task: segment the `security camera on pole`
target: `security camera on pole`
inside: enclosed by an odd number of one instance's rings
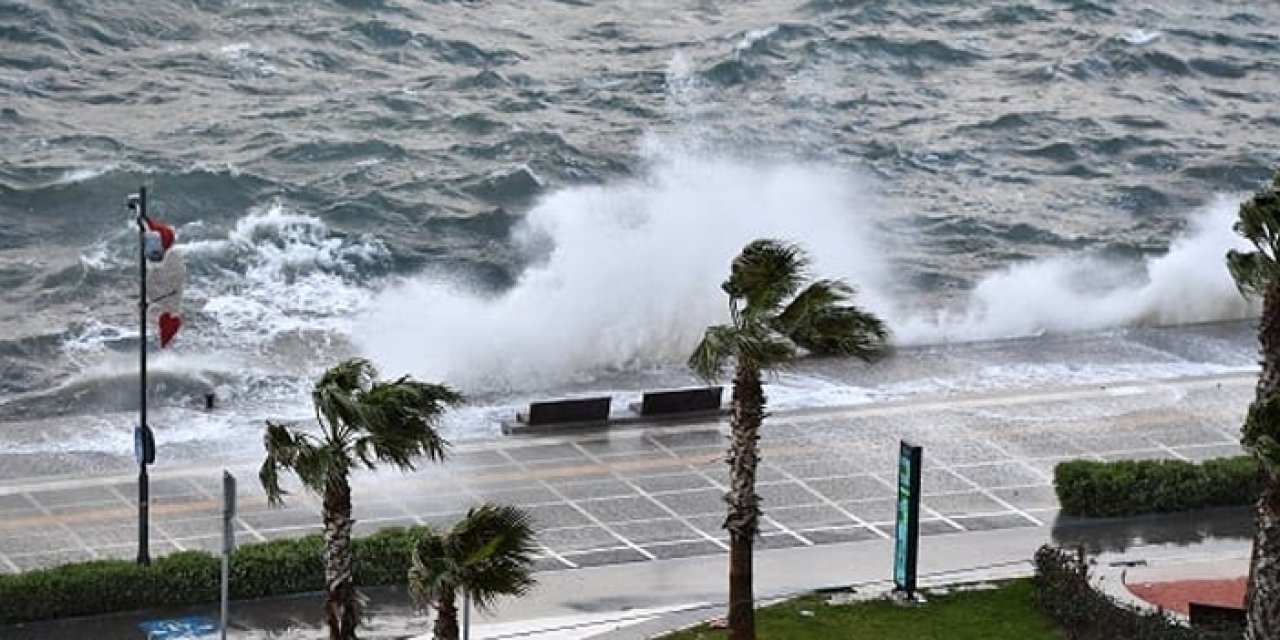
[[[139,192],[128,196],[126,203],[129,210],[134,213],[139,235],[139,421],[134,430],[135,458],[139,466],[138,488],[139,542],[137,562],[142,565],[150,564],[149,543],[149,486],[147,466],[155,461],[155,445],[154,436],[147,419],[147,332],[149,307],[155,305],[161,309],[158,319],[161,349],[168,346],[182,324],[177,308],[181,299],[185,268],[179,252],[171,251],[177,236],[173,228],[148,216],[146,187],[140,187]],[[148,262],[154,263],[154,278],[148,284]]]

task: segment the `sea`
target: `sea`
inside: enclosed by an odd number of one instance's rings
[[[728,317],[722,283],[733,255],[754,238],[794,241],[809,253],[815,276],[843,278],[858,288],[857,302],[889,323],[895,353],[882,363],[803,363],[768,379],[770,407],[779,410],[997,390],[1253,371],[1252,307],[1236,290],[1223,264],[1224,252],[1244,245],[1231,229],[1240,202],[1270,181],[1280,161],[1280,3],[1232,0],[661,0],[0,0],[0,478],[49,470],[93,474],[131,465],[139,399],[138,235],[125,198],[146,187],[150,214],[174,226],[186,269],[181,333],[163,350],[148,323],[149,414],[162,467],[259,458],[265,419],[311,421],[310,388],[323,369],[352,355],[371,359],[385,379],[404,375],[454,386],[471,398],[440,424],[453,442],[503,438],[500,424],[533,399],[609,392],[620,411],[644,389],[698,384],[684,363],[704,328]]]

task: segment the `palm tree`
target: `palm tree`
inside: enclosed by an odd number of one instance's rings
[[[523,595],[536,583],[531,575],[534,548],[534,535],[529,514],[519,508],[486,504],[469,510],[464,518],[448,532],[429,528],[419,537],[414,547],[409,578],[411,596],[422,605],[435,607],[437,613],[433,633],[434,640],[455,640],[459,638],[457,594],[468,595],[479,609],[489,609],[499,595]]]
[[[1255,532],[1246,597],[1246,638],[1253,640],[1280,638],[1280,192],[1280,171],[1271,185],[1260,190],[1240,206],[1235,231],[1253,245],[1254,250],[1247,252],[1230,251],[1227,255],[1228,268],[1243,294],[1261,296],[1263,304],[1258,333],[1262,357],[1260,377],[1256,386],[1255,399],[1248,412],[1242,431],[1242,445],[1260,461],[1260,496],[1255,508]]]
[[[731,442],[727,461],[730,466],[730,487],[725,497],[728,507],[724,527],[730,535],[729,624],[731,640],[755,640],[752,551],[761,512],[755,486],[759,458],[758,439],[766,402],[761,383],[762,372],[778,370],[794,361],[803,350],[816,355],[852,356],[869,361],[883,354],[888,334],[881,319],[848,303],[855,291],[840,280],[811,280],[807,271],[809,261],[800,247],[765,238],[748,244],[732,263],[730,276],[720,287],[729,297],[730,324],[709,326],[689,360],[690,367],[704,379],[714,382],[731,362],[735,368],[732,397]]]
[[[445,386],[413,381],[406,376],[390,382],[376,381],[377,373],[370,361],[354,357],[329,369],[314,386],[312,396],[320,433],[316,434],[289,425],[268,421],[264,440],[266,455],[258,476],[272,506],[280,506],[286,493],[280,486],[279,473],[282,469],[295,472],[304,487],[323,499],[325,586],[325,614],[331,640],[353,640],[361,618],[363,598],[356,590],[352,574],[351,537],[353,522],[349,477],[352,470],[361,467],[373,469],[380,463],[389,463],[403,470],[412,470],[416,456],[442,461],[448,444],[434,428],[447,405],[459,403],[463,397]]]

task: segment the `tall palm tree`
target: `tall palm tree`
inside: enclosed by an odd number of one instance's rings
[[[457,640],[459,636],[457,598],[459,593],[469,596],[479,609],[489,609],[499,595],[524,595],[535,583],[531,573],[535,545],[531,519],[528,513],[516,507],[486,504],[471,509],[449,532],[428,528],[418,539],[413,550],[409,581],[411,596],[422,605],[435,607],[437,614],[433,631],[434,640]]]
[[[730,487],[725,497],[728,507],[724,526],[730,535],[729,624],[731,640],[754,640],[753,545],[761,512],[755,489],[759,453],[758,442],[766,402],[761,383],[762,372],[775,371],[793,362],[800,354],[852,356],[869,361],[884,353],[887,332],[881,319],[850,304],[854,291],[850,286],[838,280],[810,280],[808,258],[798,246],[764,238],[749,243],[732,263],[730,276],[720,287],[729,297],[730,324],[709,326],[688,363],[701,378],[714,382],[731,362],[734,367],[731,421],[731,442],[727,461],[730,466]]]
[[[1242,430],[1242,445],[1260,461],[1260,497],[1255,506],[1255,532],[1246,597],[1246,639],[1257,640],[1280,638],[1280,192],[1280,171],[1269,186],[1261,189],[1240,206],[1235,231],[1253,245],[1254,250],[1246,252],[1229,251],[1227,255],[1228,268],[1243,294],[1261,296],[1263,304],[1258,333],[1262,359],[1262,367],[1254,398]]]
[[[289,425],[268,421],[264,440],[266,455],[258,476],[272,506],[281,505],[287,492],[280,487],[279,470],[295,472],[304,487],[323,499],[325,586],[325,614],[331,640],[353,640],[361,618],[363,599],[354,586],[350,541],[353,522],[349,477],[352,470],[362,467],[372,469],[385,462],[404,470],[412,470],[416,456],[442,461],[448,444],[434,428],[447,406],[462,401],[461,395],[443,385],[415,382],[406,376],[390,382],[378,381],[375,367],[367,360],[354,357],[329,369],[314,386],[312,397],[320,430],[318,434]]]

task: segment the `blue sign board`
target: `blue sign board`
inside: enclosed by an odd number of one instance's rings
[[[219,627],[214,620],[204,617],[188,617],[184,618],[148,620],[138,624],[148,640],[185,640],[206,638],[219,635]]]
[[[153,464],[155,457],[155,445],[153,433],[149,426],[143,425],[135,425],[134,436],[134,445],[135,459],[139,465],[148,464]]]
[[[911,445],[905,441],[900,441],[895,537],[894,568],[894,580],[896,589],[906,593],[908,597],[912,596],[916,588],[919,528],[919,514],[922,456],[922,447]]]

